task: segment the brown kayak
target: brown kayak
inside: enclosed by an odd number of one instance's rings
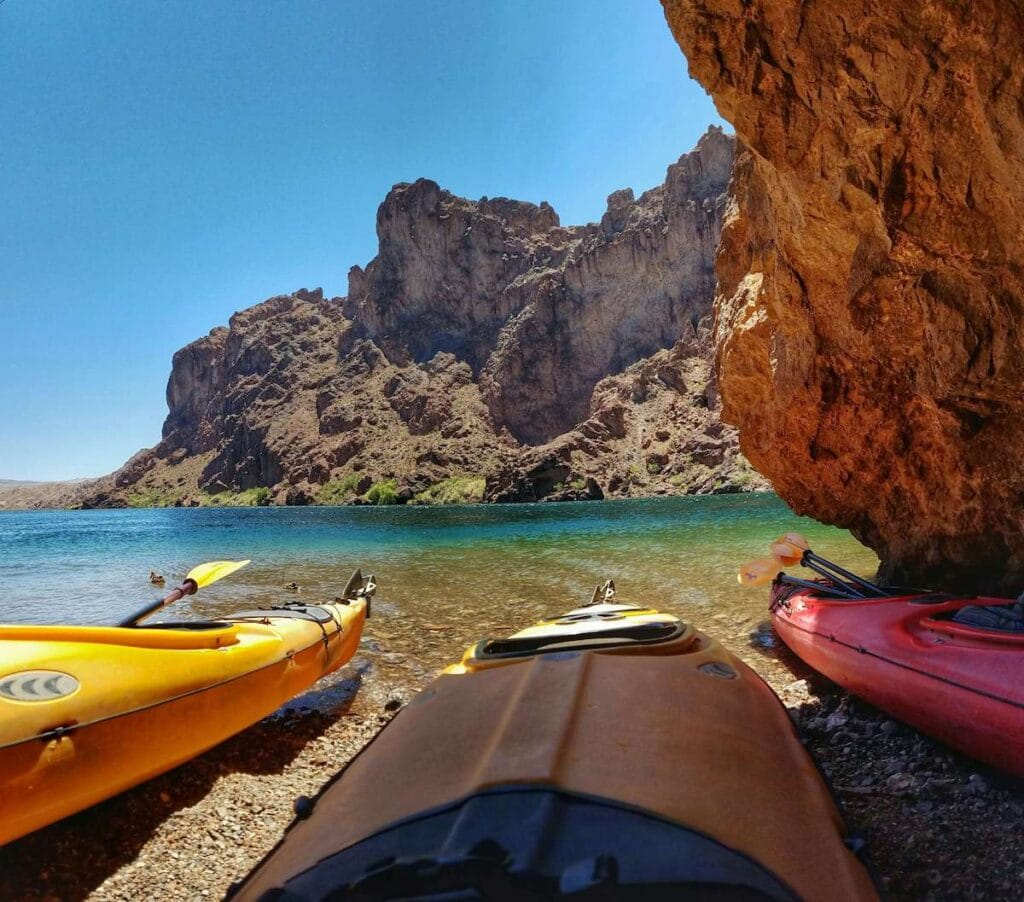
[[[801,745],[784,708],[763,681],[713,639],[654,609],[606,603],[589,605],[501,640],[482,641],[415,698],[314,801],[300,800],[300,816],[277,847],[236,890],[238,899],[552,898],[679,899],[875,899],[869,874],[844,841],[846,828],[821,776]]]

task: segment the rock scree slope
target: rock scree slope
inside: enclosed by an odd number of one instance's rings
[[[378,256],[365,267],[350,269],[348,297],[330,299],[305,289],[251,307],[175,354],[167,390],[169,411],[158,446],[139,452],[115,474],[85,487],[76,498],[83,506],[196,504],[258,490],[261,503],[472,500],[525,501],[766,488],[739,453],[734,431],[721,425],[711,364],[714,257],[727,204],[735,140],[712,126],[694,149],[669,167],[665,183],[636,197],[629,188],[613,193],[600,223],[563,227],[552,207],[499,198],[463,200],[425,179],[393,187],[377,212]]]
[[[734,193],[745,201],[728,212],[718,257],[717,362],[725,420],[739,427],[742,450],[796,511],[850,529],[881,556],[883,576],[899,582],[1020,591],[1024,575],[1024,282],[1024,12],[1019,4],[986,0],[968,4],[946,0],[907,4],[893,0],[806,3],[795,0],[663,0],[668,22],[691,66],[746,149],[737,160]]]

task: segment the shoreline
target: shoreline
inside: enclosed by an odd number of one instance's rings
[[[268,718],[186,764],[121,795],[0,849],[0,896],[38,901],[56,898],[113,900],[143,897],[198,900],[220,897],[272,848],[291,819],[294,797],[314,794],[368,742],[433,675],[387,651],[387,637],[399,620],[377,621],[354,662]],[[966,759],[860,702],[807,669],[782,649],[783,671],[773,676],[771,668],[756,668],[785,704],[801,737],[830,784],[853,833],[865,838],[869,862],[886,899],[1016,899],[1024,868],[1020,861],[1018,828],[1024,809],[1024,783]]]
[[[271,501],[264,503],[185,503],[146,505],[117,504],[84,506],[73,504],[62,505],[8,504],[4,500],[5,489],[0,485],[0,512],[55,511],[88,511],[198,509],[300,508],[304,507],[325,508],[349,508],[410,507],[414,508],[527,506],[550,504],[633,501],[729,495],[755,495],[776,494],[771,488],[726,485],[710,491],[688,492],[661,492],[628,494],[598,497],[561,497],[549,496],[532,500],[509,501],[467,500],[462,501],[444,500],[415,500],[378,503],[359,498],[348,501],[311,501],[307,503],[278,503]]]

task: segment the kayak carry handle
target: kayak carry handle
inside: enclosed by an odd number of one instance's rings
[[[371,600],[377,589],[376,577],[372,574],[362,577],[361,568],[357,568],[347,582],[340,596],[335,600],[345,604],[362,599],[366,601],[366,618],[371,617]]]
[[[612,603],[616,592],[613,579],[608,579],[603,584],[599,584],[595,589],[589,602],[582,607],[585,607],[605,603]]]

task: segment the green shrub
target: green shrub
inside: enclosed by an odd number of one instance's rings
[[[260,486],[236,492],[230,490],[214,493],[203,493],[200,499],[200,505],[206,507],[241,507],[268,506],[271,502],[271,490],[264,486]]]
[[[372,485],[364,496],[365,499],[368,503],[376,505],[390,505],[398,503],[397,482],[393,479],[379,481]]]
[[[661,473],[662,469],[662,465],[656,460],[648,460],[646,467],[648,474],[653,475],[657,475]]]
[[[580,477],[573,480],[569,483],[569,487],[574,490],[579,491],[585,490],[587,486],[586,478]]]
[[[129,508],[163,508],[176,506],[181,498],[175,493],[167,490],[153,489],[142,489],[128,495],[126,501]]]
[[[269,506],[271,499],[271,491],[269,487],[264,486],[260,486],[245,491],[239,494],[239,498],[251,499],[251,506]]]
[[[744,469],[736,472],[733,477],[733,483],[739,487],[744,488],[748,488],[752,486],[754,482],[754,473]]]
[[[480,503],[483,499],[486,481],[485,476],[469,474],[451,476],[417,494],[413,501],[418,504],[455,504]]]
[[[316,502],[325,505],[339,505],[351,501],[357,489],[361,476],[356,473],[349,473],[343,476],[325,483],[317,493]]]

